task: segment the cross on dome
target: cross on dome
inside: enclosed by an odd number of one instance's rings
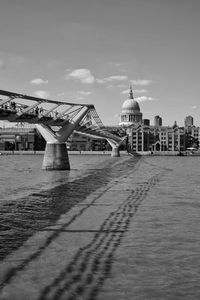
[[[133,94],[132,86],[130,84],[130,88],[129,97],[130,99],[134,99]]]

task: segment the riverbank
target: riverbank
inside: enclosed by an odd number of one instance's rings
[[[31,150],[26,151],[22,151],[18,150],[19,151],[0,151],[0,155],[44,155],[45,151],[29,151]],[[79,154],[88,155],[111,155],[111,151],[72,151],[68,150],[68,154],[71,155],[81,155]],[[120,154],[127,154],[127,151],[120,151]]]
[[[142,156],[149,156],[147,155],[154,156],[189,156],[193,155],[196,156],[200,156],[200,152],[196,151],[195,152],[187,151],[183,151],[182,150],[181,155],[179,151],[153,151],[155,152],[147,151],[141,151],[136,153]],[[25,151],[20,150],[16,151],[0,151],[0,155],[44,155],[45,151],[29,151],[31,150]],[[111,155],[111,151],[72,151],[68,150],[68,154],[71,155]],[[120,155],[124,156],[125,155],[130,155],[126,150],[122,150],[121,152],[120,150]]]
[[[141,151],[136,153],[142,156],[150,155],[157,156],[179,156],[180,152],[178,151],[158,151],[154,152],[146,151]],[[44,155],[45,151],[32,151],[28,150],[26,151],[19,150],[17,151],[0,151],[0,155]],[[111,155],[111,151],[72,151],[68,150],[68,154],[71,155]],[[200,152],[195,152],[191,153],[191,152],[182,151],[181,153],[185,155],[196,155],[196,156],[200,155]],[[126,150],[122,150],[121,152],[120,150],[120,155],[130,155]]]

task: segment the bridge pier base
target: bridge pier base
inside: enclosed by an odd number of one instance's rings
[[[108,142],[112,148],[111,155],[111,157],[120,157],[120,153],[119,149],[121,144],[122,144],[124,140],[120,141],[122,142],[117,142],[113,140],[109,139],[107,139]]]
[[[111,157],[120,157],[120,154],[119,147],[112,147]]]
[[[68,154],[67,150],[66,145],[65,143],[47,143],[46,145],[44,157],[43,162],[42,169],[47,170],[70,170],[70,166]]]
[[[86,115],[90,108],[90,106],[86,106],[84,107],[83,107],[82,111],[76,120],[72,123],[68,121],[62,126],[59,130],[55,131],[49,126],[44,124],[37,124],[36,126],[38,130],[43,137],[46,141],[46,145],[43,162],[42,169],[45,170],[70,170],[70,166],[67,148],[66,147],[66,142],[69,137],[76,127],[84,117]]]

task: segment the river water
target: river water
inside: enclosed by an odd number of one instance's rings
[[[71,207],[81,201],[88,195],[103,185],[108,183],[114,175],[112,168],[118,160],[112,159],[107,155],[71,155],[70,158],[71,171],[45,171],[41,169],[43,157],[42,155],[9,155],[7,156],[0,156],[0,166],[1,170],[0,177],[0,230],[1,234],[0,239],[0,260],[5,258],[11,252],[16,249],[30,236],[36,231],[52,224],[64,213],[68,211]]]
[[[108,277],[102,290],[102,296],[98,299],[136,299],[140,300],[151,299],[177,300],[200,299],[200,253],[199,249],[200,243],[200,157],[153,157],[134,158],[130,157],[114,158],[105,155],[70,155],[71,171],[58,171],[48,172],[41,170],[43,156],[37,155],[9,155],[0,157],[0,242],[0,260],[4,261],[6,257],[17,249],[30,237],[39,230],[55,223],[61,215],[69,211],[71,207],[85,199],[90,194],[126,172],[130,174],[137,162],[140,162],[141,173],[144,181],[152,169],[161,174],[157,183],[148,194],[143,205],[139,207],[122,241],[121,246],[117,249],[113,266],[114,279]],[[134,184],[141,186],[138,177]]]

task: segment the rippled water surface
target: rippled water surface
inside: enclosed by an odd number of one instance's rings
[[[96,155],[71,155],[70,158],[71,171],[60,171],[46,172],[41,169],[43,159],[43,155],[9,155],[7,156],[0,156],[0,183],[1,201],[14,200],[30,194],[30,193],[37,192],[41,190],[46,190],[62,183],[70,182],[79,178],[87,175],[92,172],[93,169],[99,169],[104,167],[109,160],[110,156]]]
[[[59,218],[61,214],[66,212],[74,205],[82,200],[93,191],[99,187],[109,182],[112,170],[111,166],[115,164],[116,159],[110,159],[110,156],[96,155],[74,155],[70,156],[71,171],[45,171],[41,169],[43,156],[37,155],[9,155],[0,157],[0,166],[1,170],[0,179],[1,184],[0,189],[1,198],[0,203],[0,259],[4,258],[12,251],[17,248],[31,235],[36,231],[55,222]]]
[[[164,172],[159,176],[159,180],[147,195],[132,221],[120,247],[119,247],[115,256],[115,262],[113,268],[114,280],[108,280],[105,289],[106,293],[102,297],[106,295],[106,299],[169,300],[196,300],[200,299],[200,196],[200,157],[149,157],[141,164],[145,177],[148,171],[147,166],[157,169]],[[115,288],[115,298],[112,297],[112,293]]]
[[[134,158],[130,157],[116,158],[100,155],[76,155],[70,156],[71,171],[59,171],[47,172],[41,170],[43,156],[38,155],[20,155],[0,156],[0,184],[0,260],[3,260],[32,235],[39,230],[55,223],[61,215],[68,211],[72,206],[80,202],[97,189],[108,184],[112,180],[122,177],[126,186],[126,174],[135,174],[129,182],[130,186],[126,188],[136,192],[124,202],[123,215],[120,211],[112,214],[108,220],[112,226],[120,226],[117,220],[127,220],[125,230],[118,239],[117,233],[112,233],[116,240],[116,247],[109,262],[112,267],[112,272],[108,274],[98,299],[114,300],[118,299],[159,300],[177,300],[200,299],[200,216],[200,157],[152,157]],[[133,169],[138,161],[138,167]],[[132,205],[136,202],[137,206]],[[134,209],[134,213],[130,210]]]

